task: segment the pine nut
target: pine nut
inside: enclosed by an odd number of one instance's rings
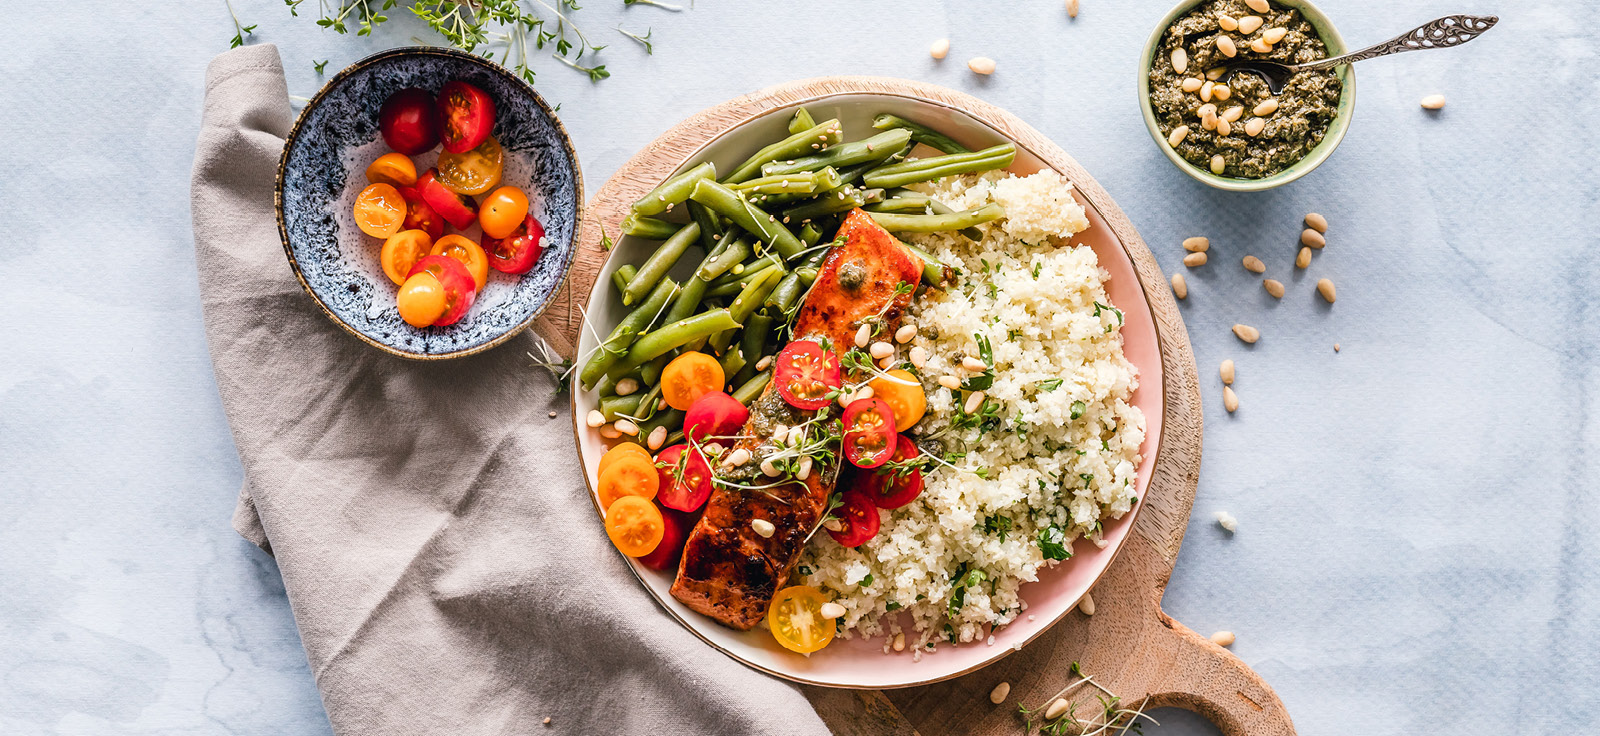
[[[1255,116],[1268,116],[1275,112],[1279,106],[1279,101],[1275,98],[1268,98],[1255,106],[1252,111]]]
[[[776,477],[782,472],[771,459],[767,458],[762,460],[759,467],[763,474],[769,477]]]
[[[1263,286],[1268,293],[1275,298],[1281,299],[1285,293],[1285,288],[1282,283],[1273,279],[1263,279]]]
[[[865,386],[852,393],[852,400],[860,400],[872,398],[875,394],[875,390],[870,386]]]
[[[1232,17],[1227,15],[1219,15],[1217,21],[1220,28],[1225,31],[1232,32],[1240,29],[1240,22]]]
[[[1250,48],[1253,52],[1261,54],[1267,54],[1272,52],[1272,46],[1260,38],[1258,38],[1251,41]]]
[[[1232,125],[1228,120],[1219,118],[1217,120],[1217,131],[1219,136],[1226,137],[1231,135],[1232,129]]]
[[[1190,128],[1186,125],[1180,125],[1172,130],[1168,138],[1169,146],[1174,147],[1178,146],[1188,135]]]
[[[1076,18],[1078,14],[1080,4],[1079,0],[1066,0],[1066,11],[1070,19],[1071,18]]]
[[[886,356],[877,362],[880,369],[885,370],[891,369],[895,364],[894,356]]]
[[[1304,219],[1306,226],[1320,233],[1326,234],[1328,227],[1328,223],[1325,217],[1318,213],[1313,212],[1306,215]]]
[[[585,421],[588,427],[593,428],[597,428],[605,424],[604,414],[597,410],[592,410],[586,414]]]
[[[961,381],[955,377],[950,375],[946,375],[938,377],[938,383],[942,386],[953,391],[959,388]]]
[[[1339,343],[1335,343],[1334,345],[1334,349],[1336,353],[1340,352],[1341,348]]]
[[[916,336],[917,332],[916,326],[907,324],[901,327],[897,330],[894,336],[896,342],[903,344],[908,342]]]
[[[962,367],[968,371],[975,372],[983,372],[989,367],[980,359],[969,355],[962,358]]]
[[[1216,45],[1218,49],[1223,55],[1231,58],[1237,55],[1237,48],[1230,36],[1223,35],[1216,36]]]
[[[668,435],[667,427],[663,426],[656,426],[647,438],[647,447],[652,450],[659,450],[664,443]]]
[[[994,687],[989,696],[992,703],[997,705],[1003,703],[1009,695],[1012,686],[1007,682],[1002,682]]]
[[[986,57],[976,57],[968,61],[968,68],[973,72],[982,75],[991,75],[995,70],[996,64],[993,59]]]
[[[1242,264],[1245,269],[1258,274],[1265,272],[1265,265],[1260,259],[1252,255],[1247,255],[1242,259]]]
[[[1087,616],[1093,616],[1096,611],[1095,601],[1087,591],[1077,604],[1078,610]]]
[[[819,614],[823,619],[832,620],[837,619],[845,615],[846,609],[838,603],[830,600],[819,607]]]
[[[748,462],[751,456],[749,450],[745,448],[737,448],[730,452],[724,461],[724,464],[735,467],[740,466]]]
[[[1283,40],[1287,33],[1287,29],[1282,27],[1275,27],[1267,30],[1263,33],[1261,39],[1268,44],[1276,44]]]
[[[1226,411],[1233,413],[1237,411],[1239,404],[1237,395],[1230,386],[1224,386],[1223,393],[1223,398]]]
[[[1054,720],[1065,714],[1069,707],[1068,701],[1063,698],[1058,698],[1050,704],[1045,713],[1045,720]]]
[[[1245,123],[1244,129],[1247,135],[1253,137],[1258,136],[1264,130],[1266,123],[1265,118],[1254,117]]]
[[[1213,96],[1218,100],[1225,101],[1231,98],[1231,88],[1225,84],[1217,83],[1213,90]]]
[[[758,535],[764,538],[770,538],[775,532],[775,525],[771,522],[767,520],[758,518],[752,520],[750,523],[752,530]]]
[[[1205,252],[1187,254],[1183,259],[1184,266],[1192,268],[1205,265],[1208,258]]]
[[[615,386],[615,391],[618,396],[626,396],[635,393],[639,388],[639,381],[630,377],[625,377],[617,382]]]
[[[1245,4],[1251,9],[1259,13],[1270,13],[1270,8],[1269,3],[1265,0],[1245,0]]]
[[[823,527],[831,531],[842,531],[844,527],[842,523],[836,519],[830,518],[823,521]]]
[[[880,360],[893,354],[895,348],[889,342],[879,341],[871,344],[869,349],[869,353],[873,359]]]
[[[1232,645],[1236,641],[1236,637],[1234,633],[1230,631],[1217,631],[1209,637],[1210,641],[1220,646],[1227,647]]]
[[[1200,106],[1196,111],[1196,115],[1202,119],[1202,120],[1208,117],[1215,117],[1218,109],[1214,103],[1208,103]]]
[[[963,412],[969,415],[974,415],[982,408],[985,398],[985,391],[972,391],[968,396],[963,406]]]
[[[1226,385],[1232,385],[1235,378],[1235,362],[1231,359],[1226,359],[1221,362],[1219,370],[1219,375],[1222,381]]]
[[[605,424],[599,428],[599,433],[603,439],[619,439],[623,434],[611,424]]]
[[[1206,252],[1209,248],[1209,242],[1208,238],[1201,236],[1196,236],[1185,239],[1182,243],[1184,249],[1190,252]]]
[[[1219,511],[1214,514],[1214,517],[1222,528],[1231,533],[1235,532],[1237,527],[1237,519],[1230,513],[1226,511]]]
[[[1221,119],[1231,122],[1235,122],[1241,118],[1244,111],[1242,106],[1232,106],[1225,110],[1220,115]]]
[[[894,651],[903,651],[905,648],[905,636],[903,632],[901,633],[897,633],[894,638],[892,647]]]
[[[1240,324],[1236,324],[1232,326],[1232,331],[1238,339],[1248,344],[1253,344],[1258,341],[1260,334],[1258,329],[1248,325]]]
[[[1334,303],[1336,300],[1336,291],[1333,282],[1326,278],[1318,280],[1316,287],[1318,292],[1327,303]]]
[[[1216,84],[1211,81],[1207,81],[1202,84],[1199,95],[1203,102],[1209,102],[1212,98]]]
[[[720,442],[710,442],[705,444],[701,448],[702,452],[708,457],[715,458],[721,455],[726,450]]]
[[[810,455],[802,457],[799,461],[795,476],[799,480],[803,481],[807,479],[811,472],[813,464],[813,459]]]
[[[1210,161],[1210,169],[1213,174],[1219,175],[1223,174],[1226,168],[1226,162],[1224,158],[1221,154],[1215,154]]]
[[[1446,102],[1445,96],[1440,94],[1435,94],[1424,97],[1421,101],[1421,107],[1431,110],[1436,110],[1441,109],[1445,106]]]
[[[1238,31],[1246,35],[1252,34],[1263,25],[1264,19],[1259,16],[1250,15],[1239,19],[1237,26]]]
[[[1203,80],[1191,77],[1184,79],[1181,83],[1181,89],[1185,92],[1193,93],[1199,90],[1203,85]]]
[[[1179,299],[1186,299],[1188,292],[1185,277],[1180,273],[1174,273],[1171,278],[1171,285],[1175,296]]]
[[[1208,115],[1201,118],[1201,125],[1203,129],[1210,131],[1217,130],[1219,119],[1214,115]]]
[[[763,371],[770,367],[773,361],[773,356],[769,356],[762,357],[755,365],[757,371]]]
[[[1170,61],[1172,66],[1176,73],[1183,74],[1188,69],[1188,59],[1186,51],[1182,47],[1173,49],[1170,55]]]
[[[919,369],[923,368],[928,357],[926,349],[920,346],[911,347],[909,359],[913,366]]]
[[[1311,248],[1303,246],[1298,253],[1295,260],[1295,266],[1303,270],[1309,266],[1312,259],[1312,253]]]
[[[862,324],[855,335],[854,342],[858,348],[863,348],[867,347],[873,332],[872,325],[868,324]]]
[[[1323,248],[1326,244],[1326,239],[1322,234],[1313,229],[1307,228],[1302,232],[1300,240],[1303,245],[1318,249]]]
[[[1206,79],[1214,81],[1218,80],[1226,73],[1227,69],[1224,67],[1217,67],[1206,72]]]
[[[950,49],[951,44],[949,39],[938,39],[931,44],[930,49],[930,56],[935,59],[944,59],[947,55]]]

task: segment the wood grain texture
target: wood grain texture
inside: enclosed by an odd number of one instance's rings
[[[1280,700],[1263,680],[1229,652],[1171,619],[1160,608],[1160,601],[1174,565],[1192,507],[1200,463],[1202,420],[1198,379],[1184,324],[1162,272],[1132,225],[1099,184],[1059,147],[1012,114],[961,92],[905,80],[869,77],[829,77],[794,82],[762,90],[701,111],[672,128],[629,160],[599,191],[586,207],[577,256],[566,285],[534,330],[564,355],[572,356],[581,325],[583,304],[605,260],[601,231],[615,234],[627,208],[714,137],[754,115],[839,94],[871,93],[913,98],[957,109],[995,128],[1069,178],[1112,229],[1134,264],[1157,325],[1164,371],[1164,427],[1143,509],[1121,552],[1093,590],[1097,611],[1093,618],[1074,612],[1023,650],[974,673],[937,684],[882,693],[802,688],[823,718],[838,734],[1021,734],[1018,703],[1037,709],[1073,679],[1068,669],[1072,661],[1129,705],[1176,706],[1200,712],[1229,736],[1293,736],[1294,727]],[[1083,686],[1071,693],[1084,717],[1099,711],[1092,689]],[[1011,697],[1001,705],[990,704],[988,693],[1002,680],[1012,684]]]

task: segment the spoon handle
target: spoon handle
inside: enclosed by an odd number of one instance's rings
[[[1498,21],[1497,16],[1451,15],[1434,20],[1387,41],[1340,56],[1309,63],[1297,65],[1298,70],[1323,70],[1347,63],[1414,50],[1453,47],[1474,39],[1494,26]]]

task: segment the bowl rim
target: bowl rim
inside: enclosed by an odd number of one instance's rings
[[[1138,68],[1138,91],[1141,113],[1151,137],[1168,160],[1191,177],[1214,188],[1238,192],[1264,191],[1292,182],[1308,174],[1328,159],[1341,142],[1350,124],[1354,107],[1356,87],[1353,66],[1347,62],[1334,68],[1343,85],[1337,105],[1337,114],[1323,140],[1302,158],[1281,172],[1259,179],[1242,179],[1215,175],[1196,166],[1180,156],[1169,145],[1156,120],[1151,104],[1149,75],[1154,53],[1167,29],[1182,16],[1207,0],[1180,0],[1162,19],[1145,42]],[[1349,49],[1331,19],[1309,0],[1270,0],[1297,10],[1314,26],[1332,57],[1345,53]]]
[[[451,48],[415,45],[387,49],[367,56],[345,67],[328,79],[302,109],[285,137],[276,172],[274,188],[274,207],[280,239],[296,279],[322,312],[336,325],[362,342],[394,356],[417,361],[439,361],[475,355],[503,344],[527,329],[547,311],[561,291],[576,259],[584,220],[582,213],[584,198],[582,170],[570,135],[554,110],[530,83],[493,61]],[[332,311],[305,278],[291,245],[284,214],[284,187],[290,152],[310,114],[332,90],[355,74],[387,59],[407,56],[439,56],[473,64],[501,77],[522,89],[554,124],[564,151],[572,166],[575,185],[572,242],[549,297],[519,323],[481,344],[445,353],[416,353],[388,345],[357,330]]]

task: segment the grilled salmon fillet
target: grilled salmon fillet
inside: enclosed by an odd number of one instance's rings
[[[838,474],[838,467],[814,467],[804,481],[788,478],[789,482],[756,492],[718,483],[707,503],[705,513],[689,535],[671,593],[686,606],[732,628],[748,630],[761,621],[776,590],[788,579],[807,538],[822,520]],[[854,346],[855,335],[863,321],[880,317],[888,334],[896,330],[912,295],[898,285],[918,283],[923,264],[859,208],[846,217],[837,234],[845,241],[831,250],[822,263],[816,281],[797,314],[793,333],[796,339],[823,342],[840,354]],[[748,449],[752,459],[740,469],[715,464],[718,478],[738,478],[744,485],[765,485],[781,481],[749,471],[760,463],[763,443],[769,446],[774,425],[796,426],[817,414],[789,406],[778,394],[774,380],[751,407],[751,416],[734,448]],[[776,529],[769,538],[757,535],[750,524],[754,519],[767,519]],[[846,382],[860,379],[846,374]]]

